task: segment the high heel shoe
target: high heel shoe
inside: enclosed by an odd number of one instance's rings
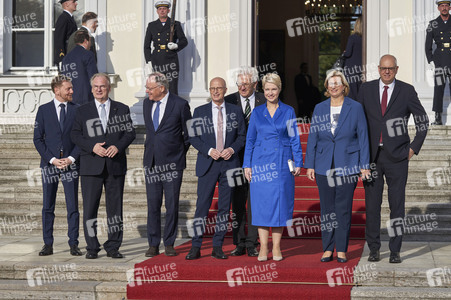
[[[337,257],[337,262],[342,263],[346,263],[348,261],[347,258],[343,258]]]
[[[258,261],[262,262],[267,261],[267,256],[258,256],[257,260],[258,258]]]
[[[321,262],[329,262],[333,260],[333,251],[329,257],[323,257],[321,258]]]
[[[275,261],[279,261],[283,260],[283,257],[281,256],[273,256],[273,260]]]

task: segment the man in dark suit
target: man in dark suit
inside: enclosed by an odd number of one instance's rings
[[[435,67],[434,83],[433,110],[435,113],[435,121],[431,125],[443,125],[442,121],[443,101],[444,91],[447,79],[450,81],[450,89],[451,87],[451,23],[449,17],[450,1],[446,1],[436,0],[440,14],[440,16],[430,22],[428,26],[425,44],[426,56],[429,63],[433,62]],[[433,41],[437,47],[433,53]]]
[[[177,235],[178,225],[179,198],[183,175],[183,171],[186,167],[186,154],[190,145],[186,122],[191,119],[190,107],[186,100],[168,92],[169,82],[162,73],[151,73],[146,82],[146,89],[149,98],[143,101],[143,110],[146,132],[145,150],[143,160],[145,175],[148,208],[147,229],[149,248],[145,255],[151,257],[158,255],[161,238],[161,206],[164,191],[166,209],[164,235],[165,255],[170,256],[178,255],[173,246]]]
[[[84,31],[85,31],[89,34],[90,38],[90,46],[89,50],[94,54],[95,60],[97,63],[97,54],[95,38],[91,34],[95,33],[98,26],[98,23],[97,14],[93,12],[88,12],[83,15],[82,20],[82,26],[78,29]],[[75,31],[69,38],[68,40],[67,53],[70,53],[77,45],[74,40],[75,36]]]
[[[71,78],[74,86],[74,93],[73,95],[74,103],[81,105],[94,100],[93,94],[91,90],[90,80],[92,76],[98,72],[94,55],[91,51],[87,50],[90,48],[90,38],[88,33],[83,30],[79,30],[75,33],[74,40],[77,45],[74,49],[63,58],[60,72]]]
[[[76,0],[60,0],[63,10],[64,10],[58,18],[55,25],[54,38],[54,64],[57,65],[61,62],[63,58],[67,53],[67,44],[68,40],[72,33],[77,32],[77,25],[73,17],[73,13],[76,9],[78,4]]]
[[[231,253],[232,256],[240,256],[246,254],[246,249],[249,256],[258,256],[258,252],[256,248],[258,245],[258,232],[257,227],[252,225],[251,205],[249,199],[249,185],[247,181],[242,184],[235,187],[232,199],[232,210],[233,216],[236,220],[236,226],[232,226],[233,236],[233,242],[236,247]],[[256,88],[258,81],[258,71],[254,68],[243,68],[238,72],[236,83],[238,87],[238,92],[225,97],[225,102],[237,105],[241,110],[245,119],[246,133],[251,113],[255,107],[265,103],[266,99],[262,93],[256,92]],[[244,152],[244,147],[238,154],[241,166],[243,162]],[[246,202],[247,206],[248,234],[245,233],[246,217]]]
[[[103,187],[105,187],[105,198],[108,228],[108,239],[103,245],[108,257],[117,258],[124,257],[119,251],[123,236],[123,196],[125,177],[127,167],[126,150],[135,138],[135,132],[130,115],[129,107],[119,102],[113,101],[108,97],[111,87],[108,75],[99,72],[91,78],[92,90],[95,100],[79,107],[76,114],[71,136],[72,140],[80,149],[80,170],[83,201],[83,217],[84,233],[87,246],[86,259],[94,259],[98,257],[100,246],[97,236],[97,219],[98,209]]]
[[[43,202],[42,217],[44,246],[39,254],[40,256],[44,256],[53,254],[53,227],[55,215],[54,214],[58,184],[60,178],[64,188],[66,203],[68,226],[68,233],[70,250],[70,254],[76,256],[83,255],[78,247],[79,227],[78,194],[78,169],[76,162],[79,158],[79,149],[71,140],[69,134],[72,129],[76,109],[77,105],[71,102],[73,91],[70,79],[60,75],[54,78],[51,83],[52,90],[55,95],[54,99],[48,103],[41,105],[37,112],[33,139],[35,146],[41,157],[43,196]]]
[[[164,73],[170,84],[169,92],[173,94],[178,95],[179,62],[177,53],[187,46],[188,42],[182,29],[180,22],[175,21],[174,34],[172,43],[169,39],[171,20],[168,16],[170,11],[171,3],[167,0],[155,1],[155,5],[159,19],[149,23],[146,32],[144,43],[144,52],[146,63],[151,62],[153,71],[162,73]],[[153,42],[154,49],[152,53],[152,43]]]
[[[418,98],[417,94],[413,86],[395,79],[398,69],[396,57],[390,55],[385,55],[380,58],[379,69],[380,79],[364,83],[359,91],[358,100],[364,107],[369,129],[370,153],[370,161],[375,164],[377,176],[371,180],[364,183],[365,191],[366,215],[366,239],[370,250],[369,261],[379,261],[381,209],[382,197],[384,186],[384,175],[388,186],[388,200],[390,208],[390,220],[387,225],[394,224],[398,221],[404,223],[405,209],[405,191],[408,174],[408,162],[414,154],[418,154],[425,139],[428,127],[428,117]],[[389,246],[390,250],[390,263],[401,263],[400,252],[402,241],[402,234],[390,236]],[[412,114],[414,118],[416,130],[414,141],[410,142],[407,125],[409,119]]]
[[[190,142],[198,151],[196,166],[196,176],[198,176],[198,182],[196,210],[192,225],[197,227],[200,222],[200,228],[193,228],[192,247],[186,257],[187,261],[200,258],[200,250],[205,230],[206,221],[217,182],[219,191],[218,208],[213,243],[212,257],[219,259],[227,259],[222,249],[224,237],[227,231],[227,225],[229,217],[230,205],[234,189],[228,184],[227,171],[241,167],[238,155],[245,145],[245,123],[242,111],[238,106],[224,102],[224,96],[227,90],[225,80],[216,76],[210,82],[210,93],[212,102],[199,107],[194,110],[193,119],[189,122]]]

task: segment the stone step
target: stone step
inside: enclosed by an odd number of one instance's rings
[[[394,299],[401,300],[424,299],[451,299],[451,288],[440,288],[436,287],[432,288],[428,287],[410,287],[388,286],[358,286],[352,288],[351,293],[351,299],[354,300],[379,299]]]

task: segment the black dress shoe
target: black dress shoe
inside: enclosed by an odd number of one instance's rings
[[[97,259],[98,257],[98,253],[93,251],[88,251],[85,256],[86,259]]]
[[[371,250],[368,258],[368,261],[372,262],[376,262],[380,261],[380,254],[379,250]]]
[[[390,254],[389,263],[401,263],[402,261],[400,257],[400,252],[391,252]]]
[[[155,246],[150,246],[146,253],[145,254],[146,257],[153,257],[159,254],[159,248]]]
[[[213,247],[213,250],[211,256],[217,259],[225,259],[229,258],[225,254],[222,249],[222,247]]]
[[[70,246],[70,254],[74,256],[82,256],[82,252],[81,251],[77,245],[74,245]]]
[[[165,246],[165,255],[168,256],[176,256],[177,254],[177,253],[174,248],[173,246]]]
[[[322,257],[320,261],[323,262],[329,262],[333,260],[333,251],[329,257]]]
[[[257,257],[259,253],[258,252],[255,247],[248,247],[247,250],[248,256],[251,257]]]
[[[112,250],[107,253],[107,257],[116,258],[123,258],[124,256],[117,250]]]
[[[337,262],[342,263],[346,263],[348,261],[347,258],[343,258],[337,257]]]
[[[200,248],[196,247],[192,247],[189,252],[185,258],[187,260],[192,260],[199,259],[201,255],[200,252]]]
[[[246,248],[242,246],[238,246],[231,252],[231,256],[241,256],[245,254],[246,254]],[[257,254],[258,256],[258,253]]]
[[[53,249],[52,245],[47,245],[45,244],[42,249],[39,253],[39,256],[45,256],[52,255],[53,253]]]

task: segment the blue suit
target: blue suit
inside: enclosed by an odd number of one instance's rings
[[[43,238],[46,245],[53,245],[53,231],[55,203],[59,180],[61,179],[64,188],[67,213],[69,245],[78,245],[79,229],[78,190],[78,170],[77,163],[79,156],[79,148],[71,141],[70,134],[74,120],[77,105],[70,102],[66,102],[66,117],[62,132],[61,130],[55,105],[53,100],[48,103],[40,106],[37,113],[36,118],[33,141],[35,146],[41,157],[40,167],[42,168],[43,198],[42,220],[43,228]],[[71,156],[77,161],[68,170],[64,171],[57,169],[54,165],[49,163],[52,158],[66,158]]]
[[[346,252],[348,243],[351,220],[353,195],[358,179],[359,169],[369,169],[369,146],[367,126],[366,120],[362,105],[350,98],[345,97],[334,133],[332,135],[330,118],[331,102],[330,98],[316,105],[312,118],[307,147],[305,168],[314,169],[320,197],[322,228],[331,229],[322,232],[323,251],[333,251],[336,243],[337,252]]]
[[[293,108],[279,101],[279,106],[271,119],[266,105],[260,105],[253,110],[251,116],[247,134],[243,168],[252,168],[252,179],[250,183],[250,193],[252,209],[252,225],[266,227],[279,227],[286,226],[286,222],[293,218],[294,198],[294,177],[291,173],[288,166],[288,159],[293,160],[298,168],[303,166],[302,151],[299,137],[288,124],[294,124],[290,120],[295,120],[296,116]]]
[[[213,247],[218,247],[222,246],[225,234],[226,234],[233,189],[229,183],[227,176],[229,170],[240,169],[239,151],[244,147],[245,141],[245,124],[243,114],[239,107],[230,103],[224,102],[226,115],[228,117],[224,120],[226,127],[226,131],[224,149],[231,148],[235,151],[228,161],[221,158],[215,160],[207,154],[211,148],[216,149],[216,138],[213,126],[212,107],[212,101],[195,109],[190,129],[194,129],[190,136],[191,145],[198,150],[198,155],[196,165],[196,176],[198,176],[197,200],[195,216],[194,220],[204,220],[208,215],[216,185],[218,183],[219,198],[218,199],[218,208],[216,228],[213,238]],[[205,228],[202,228],[201,232],[197,231],[192,240],[192,246],[201,248],[202,238]],[[202,122],[202,129],[196,126]]]
[[[191,114],[189,104],[185,99],[181,98],[176,95],[169,93],[163,117],[156,131],[153,122],[152,108],[156,101],[145,99],[143,105],[143,112],[146,129],[146,137],[143,164],[144,165],[148,207],[147,224],[147,234],[149,246],[153,246],[158,247],[161,240],[161,211],[163,191],[165,195],[165,201],[166,213],[165,217],[164,242],[164,246],[173,246],[177,235],[178,227],[179,199],[181,185],[182,183],[183,171],[186,167],[186,154],[190,146],[187,128],[187,121],[191,119]]]
[[[71,78],[73,86],[73,102],[80,105],[94,100],[94,98],[90,82],[91,77],[98,72],[95,56],[91,51],[87,50],[81,45],[76,45],[74,49],[69,52],[62,60],[61,73]]]

